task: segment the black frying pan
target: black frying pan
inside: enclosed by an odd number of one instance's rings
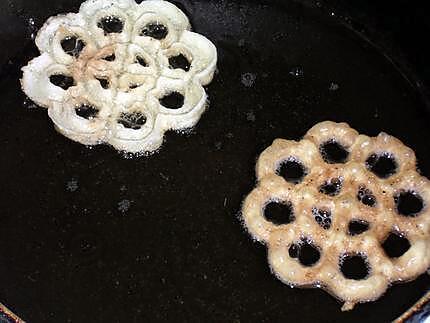
[[[178,0],[177,4],[188,14],[195,30],[211,39],[219,49],[219,71],[209,88],[210,108],[193,131],[186,134],[168,133],[162,150],[154,156],[128,159],[107,146],[88,148],[70,141],[56,132],[45,110],[36,107],[26,99],[19,86],[20,68],[38,53],[30,37],[50,15],[78,10],[80,0],[37,1],[3,0],[0,4],[1,73],[0,164],[1,201],[0,206],[0,300],[29,322],[133,322],[156,321],[267,322],[289,321],[320,322],[384,322],[398,317],[429,289],[430,277],[423,275],[413,282],[393,287],[378,301],[358,306],[352,312],[342,313],[338,301],[321,290],[290,289],[271,274],[267,263],[265,247],[251,240],[237,217],[243,198],[255,185],[254,167],[257,156],[277,137],[298,139],[314,124],[322,120],[346,121],[362,133],[373,135],[385,131],[401,139],[416,151],[423,174],[430,176],[430,146],[427,139],[430,109],[425,89],[430,79],[426,41],[430,29],[424,9],[390,1],[369,2],[331,1],[204,1]]]

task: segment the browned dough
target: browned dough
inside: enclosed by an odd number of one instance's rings
[[[258,182],[257,186],[246,198],[243,205],[242,214],[245,226],[254,238],[267,245],[270,266],[279,279],[290,285],[300,287],[321,287],[345,303],[342,310],[351,310],[356,303],[375,300],[383,294],[391,283],[412,280],[427,270],[430,265],[430,211],[427,205],[430,200],[430,181],[416,172],[416,160],[414,152],[397,139],[384,133],[374,138],[361,135],[345,123],[336,123],[328,121],[316,124],[300,142],[278,139],[260,155],[256,168]],[[370,269],[367,277],[361,280],[347,279],[341,271],[340,265],[344,256],[362,255]],[[265,219],[264,206],[273,201],[292,204],[295,219],[291,223],[277,225]],[[396,173],[386,178],[380,178],[371,171],[366,162],[370,155],[390,153],[397,162]],[[304,239],[311,242],[320,252],[320,259],[312,266],[303,266],[297,258],[289,256],[289,248],[294,244],[300,245]],[[422,198],[423,208],[418,214],[411,216],[400,215],[394,198],[403,192],[413,192]],[[286,160],[299,161],[305,168],[307,172],[299,184],[289,183],[278,174],[279,165]],[[395,233],[408,239],[411,247],[397,259],[388,257],[381,245],[391,233]],[[321,145],[333,140],[342,145],[349,153],[346,163],[326,163],[320,152]],[[320,192],[320,186],[328,180],[339,179],[342,184],[340,193],[334,197]],[[331,214],[331,226],[327,229],[318,224],[313,213],[313,208],[329,210]],[[369,222],[369,230],[355,236],[348,233],[348,224],[355,219],[363,220]],[[357,197],[360,187],[364,187],[373,193],[376,203],[373,207],[362,203]]]

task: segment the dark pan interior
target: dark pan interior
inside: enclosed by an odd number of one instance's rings
[[[429,111],[424,98],[386,56],[328,12],[291,1],[278,4],[226,0],[212,1],[177,0],[189,16],[196,31],[205,35],[217,45],[219,52],[219,72],[209,87],[210,107],[196,128],[185,134],[169,133],[160,152],[150,157],[127,158],[106,146],[90,148],[74,143],[56,133],[45,111],[36,107],[26,99],[19,86],[20,67],[38,53],[29,35],[54,13],[77,11],[80,0],[46,1],[10,1],[2,1],[3,26],[18,36],[1,38],[5,62],[1,68],[0,85],[2,96],[0,127],[0,180],[2,191],[0,198],[0,300],[29,322],[132,322],[155,321],[274,322],[282,321],[323,322],[385,322],[398,316],[428,290],[430,278],[424,275],[413,282],[393,287],[377,302],[358,306],[353,312],[341,313],[339,302],[321,290],[291,289],[275,278],[268,267],[265,247],[251,240],[237,217],[242,200],[255,184],[254,166],[257,156],[277,137],[298,139],[313,125],[322,120],[346,121],[362,133],[373,135],[385,131],[401,139],[416,151],[423,174],[430,175],[430,146],[427,140]]]

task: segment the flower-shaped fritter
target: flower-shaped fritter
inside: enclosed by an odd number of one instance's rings
[[[284,282],[293,286],[312,287],[321,287],[345,302],[343,310],[352,309],[356,303],[378,299],[392,283],[414,279],[430,267],[430,181],[416,172],[416,161],[414,152],[395,138],[383,133],[374,138],[361,135],[344,123],[324,122],[313,127],[300,142],[278,139],[260,155],[256,168],[258,184],[245,200],[242,213],[245,225],[253,237],[267,245],[269,262],[274,273]]]
[[[190,31],[190,24],[184,13],[171,3],[160,0],[148,0],[138,4],[133,0],[88,0],[82,4],[78,14],[71,13],[50,18],[37,34],[36,44],[42,54],[23,68],[22,89],[37,104],[46,108],[58,131],[71,139],[87,145],[107,143],[119,150],[133,153],[154,151],[160,147],[166,130],[179,130],[193,127],[199,120],[207,105],[207,95],[203,86],[211,83],[216,67],[218,50],[206,37]]]

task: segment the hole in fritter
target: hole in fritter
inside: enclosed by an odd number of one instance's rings
[[[389,258],[396,258],[400,257],[406,253],[410,248],[410,243],[408,239],[402,235],[396,232],[391,232],[387,238],[385,240],[382,245],[382,247]]]
[[[61,74],[54,74],[49,77],[50,82],[56,86],[57,86],[65,90],[66,90],[76,84],[73,78],[73,77]]]
[[[319,260],[321,255],[320,254],[319,248],[313,244],[313,243],[306,239],[304,239],[300,244],[298,255],[299,262],[304,266],[309,267],[310,267],[316,264]]]
[[[178,54],[180,55],[173,56],[169,58],[169,67],[172,69],[181,69],[187,72],[190,70],[191,64],[187,57],[182,54]]]
[[[368,263],[366,259],[363,255],[359,254],[353,254],[351,255],[345,255],[340,258],[340,264],[341,271],[345,278],[350,279],[357,280],[361,280],[365,279],[369,276],[370,272],[370,268]]]
[[[108,89],[110,84],[109,80],[105,78],[96,78],[99,82],[102,88],[104,89]]]
[[[349,153],[347,149],[342,145],[335,140],[333,139],[326,142],[320,146],[320,151],[323,158],[326,163],[334,164],[337,163],[345,163],[349,157]]]
[[[116,56],[114,53],[110,55],[103,58],[103,60],[109,61],[110,62],[115,61],[116,57]]]
[[[120,18],[113,16],[103,17],[98,23],[97,26],[102,29],[104,30],[105,34],[116,33],[120,33],[122,32],[124,27],[124,23]]]
[[[144,67],[148,67],[148,64],[146,60],[141,56],[136,56],[136,63],[137,63]]]
[[[362,203],[365,205],[372,207],[374,207],[375,206],[377,201],[375,196],[372,191],[368,189],[364,186],[360,186],[357,195],[357,199]]]
[[[394,156],[390,153],[385,152],[380,154],[373,154],[367,158],[366,163],[367,168],[380,178],[384,179],[388,178],[396,173],[398,165]]]
[[[295,244],[292,244],[289,248],[289,256],[292,258],[298,258],[300,249],[300,246],[294,243]]]
[[[294,221],[294,216],[293,207],[291,203],[287,202],[272,201],[265,205],[264,210],[264,216],[266,220],[271,222],[276,225],[288,224]]]
[[[86,45],[85,42],[75,36],[68,36],[61,41],[61,46],[65,53],[71,56],[78,58],[80,54]]]
[[[76,110],[75,111],[78,116],[88,120],[96,118],[99,112],[99,110],[93,106],[88,104],[83,104],[74,109]]]
[[[283,177],[286,181],[291,183],[296,184],[300,183],[306,175],[307,173],[306,169],[303,164],[299,161],[293,158],[289,158],[289,159],[282,161],[279,165],[276,171],[277,175]]]
[[[159,100],[161,105],[169,109],[179,109],[183,107],[185,98],[184,99],[184,95],[180,93],[175,91],[176,92],[170,92],[172,93],[166,95]]]
[[[355,220],[350,221],[348,227],[348,234],[352,236],[361,234],[369,230],[369,224],[367,221],[355,219]]]
[[[320,186],[319,191],[324,194],[331,196],[335,196],[339,194],[341,192],[342,186],[342,180],[338,178],[334,178],[325,182],[324,184]]]
[[[155,23],[150,23],[148,24],[142,29],[141,36],[145,36],[153,38],[159,40],[161,40],[167,37],[168,33],[168,28],[162,24],[157,23],[153,22]]]
[[[144,126],[147,121],[147,119],[145,115],[139,112],[135,112],[131,113],[122,113],[118,119],[118,123],[122,124],[125,128],[136,130],[142,129],[143,124]]]
[[[312,213],[316,222],[324,229],[326,230],[330,229],[332,222],[331,216],[331,211],[327,209],[312,208]]]
[[[394,197],[397,208],[398,213],[403,216],[414,217],[418,215],[422,211],[424,207],[424,202],[422,197],[417,193],[413,191],[403,191]]]

